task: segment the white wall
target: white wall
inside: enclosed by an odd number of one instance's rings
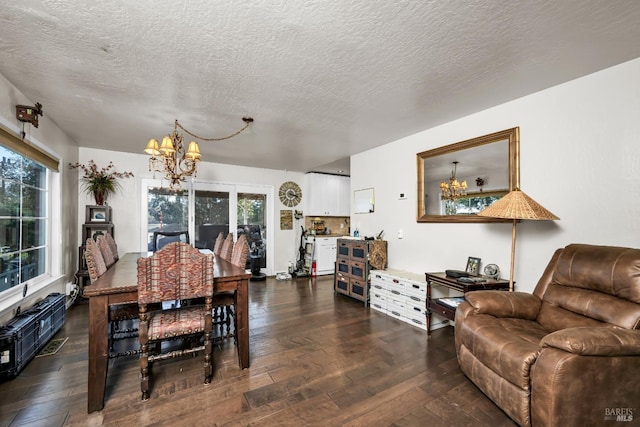
[[[297,227],[294,221],[294,230],[280,230],[280,210],[291,209],[280,202],[277,191],[284,181],[293,181],[303,186],[304,174],[295,172],[237,166],[201,161],[198,166],[197,181],[202,182],[212,182],[266,186],[272,189],[270,197],[274,200],[273,225],[269,231],[268,239],[273,239],[273,264],[268,266],[273,273],[287,270],[289,260],[295,261],[298,251],[300,226],[303,222],[298,223]],[[146,250],[140,247],[141,213],[141,180],[145,178],[153,178],[153,173],[148,171],[148,156],[144,154],[136,154],[93,149],[82,147],[79,151],[79,161],[84,164],[93,159],[100,168],[107,165],[112,160],[118,172],[131,171],[136,177],[122,180],[122,191],[109,199],[108,203],[112,209],[115,236],[120,254],[127,252]],[[78,239],[82,239],[81,226],[84,221],[85,205],[95,203],[92,197],[88,197],[80,189],[79,200],[77,208],[77,227]],[[140,141],[140,153],[144,150],[145,142]],[[156,178],[161,178],[161,174],[156,172]],[[294,209],[303,209],[301,204]]]
[[[496,263],[501,267],[503,277],[508,277],[511,245],[511,224],[432,224],[416,223],[416,154],[422,151],[517,126],[520,130],[521,189],[559,217],[561,221],[522,221],[517,227],[515,274],[516,290],[531,292],[555,249],[571,243],[581,243],[640,247],[640,70],[640,58],[599,72],[413,135],[351,157],[351,190],[375,187],[375,214],[351,215],[352,228],[357,227],[362,235],[373,235],[385,229],[384,238],[388,240],[389,267],[421,273],[451,268],[464,269],[468,255],[480,257],[483,264]],[[398,200],[402,191],[408,195],[407,200]],[[403,240],[396,237],[399,229],[405,234]],[[371,173],[382,168],[386,173]]]
[[[49,213],[52,219],[60,224],[57,234],[51,235],[50,247],[54,253],[53,258],[52,273],[57,279],[51,283],[30,285],[26,297],[22,298],[22,286],[6,291],[0,298],[0,324],[5,323],[15,315],[15,310],[18,305],[25,309],[52,292],[65,292],[66,283],[73,280],[73,276],[77,269],[77,238],[76,231],[77,181],[74,175],[64,168],[65,163],[77,161],[78,147],[57,125],[48,118],[48,105],[43,105],[43,116],[39,118],[39,128],[26,123],[24,129],[27,135],[25,139],[59,159],[62,166],[59,174],[54,174],[53,180],[58,188],[53,188],[53,212]],[[0,124],[19,135],[24,125],[15,118],[15,105],[35,105],[36,100],[29,100],[0,74]]]

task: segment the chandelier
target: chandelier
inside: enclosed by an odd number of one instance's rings
[[[454,168],[451,175],[448,181],[441,181],[440,186],[442,193],[442,199],[452,201],[457,199],[466,195],[467,183],[466,181],[458,182],[456,177],[458,160],[453,162]]]
[[[176,130],[179,128],[193,137],[205,141],[220,141],[232,138],[245,130],[254,120],[249,117],[241,118],[245,123],[244,127],[232,134],[221,138],[204,138],[196,135],[183,127],[176,118],[174,125],[174,129],[172,133],[163,137],[162,141],[159,146],[157,139],[150,139],[145,148],[144,152],[151,156],[149,160],[149,171],[164,173],[164,178],[170,182],[170,191],[177,191],[181,190],[181,184],[186,181],[187,176],[197,176],[197,164],[201,159],[201,155],[198,143],[194,141],[190,141],[186,149],[183,140],[183,135]]]

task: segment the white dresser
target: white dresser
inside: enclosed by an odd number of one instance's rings
[[[426,317],[427,311],[427,285],[424,274],[413,273],[400,270],[388,269],[384,270],[371,270],[370,275],[371,280],[370,291],[370,308],[410,324],[426,331],[427,327]],[[446,324],[432,324],[432,329],[436,329]]]

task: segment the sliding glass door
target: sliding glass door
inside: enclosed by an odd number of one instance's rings
[[[267,244],[267,229],[266,225],[267,221],[266,215],[267,209],[267,198],[266,194],[258,193],[238,193],[237,198],[237,236],[245,234],[251,250],[247,268],[250,268],[250,261],[259,263],[261,268],[266,268]]]
[[[225,236],[230,232],[236,231],[229,224],[235,224],[232,207],[235,203],[235,190],[232,185],[216,184],[195,183],[193,192],[194,212],[194,229],[195,241],[199,247],[213,249],[217,237],[220,232],[223,232]]]
[[[216,238],[220,232],[233,233],[236,240],[240,234],[246,234],[252,254],[263,270],[270,264],[268,246],[269,223],[273,221],[269,213],[273,208],[269,195],[273,192],[272,187],[215,183],[197,182],[191,183],[191,188],[180,193],[173,193],[162,187],[159,180],[146,180],[142,181],[143,195],[143,207],[146,224],[142,224],[144,233],[141,239],[145,248],[150,248],[153,232],[161,230],[168,231],[188,230],[192,242],[196,247],[213,249]],[[251,255],[245,267],[250,268]],[[270,270],[264,273],[271,274]]]
[[[146,247],[148,251],[152,250],[153,233],[156,231],[183,231],[189,229],[188,216],[188,192],[184,192],[180,193],[172,192],[167,189],[151,185],[146,187],[146,216],[147,220],[146,231]]]

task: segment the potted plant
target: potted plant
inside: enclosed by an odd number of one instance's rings
[[[111,161],[108,166],[99,169],[93,160],[89,160],[88,165],[78,163],[72,164],[71,162],[68,166],[72,169],[81,168],[84,174],[80,179],[82,183],[83,190],[88,194],[94,196],[96,205],[105,205],[108,197],[118,191],[121,187],[118,179],[133,177],[133,173],[129,172],[118,172],[112,169],[116,168]]]

